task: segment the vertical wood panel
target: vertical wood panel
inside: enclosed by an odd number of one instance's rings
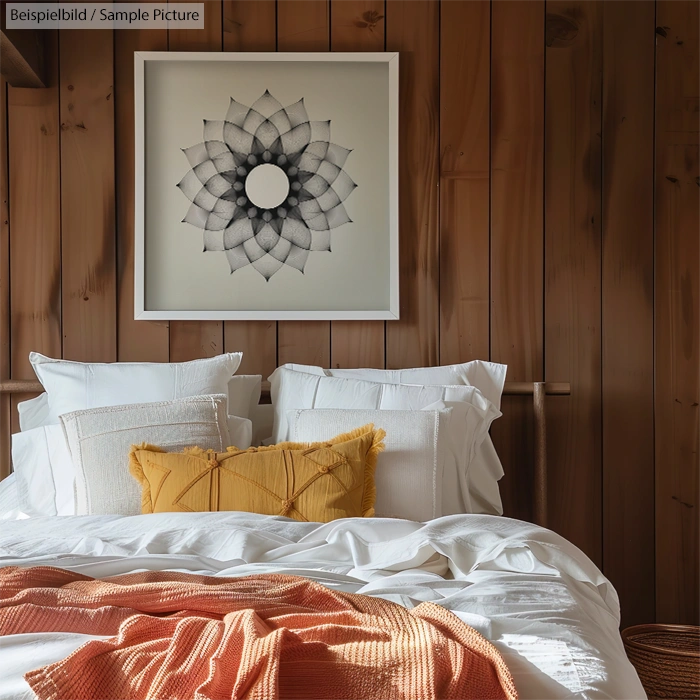
[[[58,37],[56,31],[47,32],[46,59],[47,89],[8,88],[9,143],[9,167],[12,174],[10,185],[10,268],[12,272],[10,292],[10,317],[12,344],[10,376],[17,379],[36,379],[27,356],[33,350],[54,357],[61,357],[61,273],[60,182],[59,94],[57,66]],[[31,396],[12,395],[11,403],[13,432],[19,429],[17,403]]]
[[[601,421],[601,227],[602,3],[583,0],[550,0],[547,4],[546,31],[545,178],[545,376],[548,381],[570,381],[571,397],[549,401],[549,493],[556,494],[549,504],[550,526],[581,548],[598,564],[602,562]]]
[[[169,339],[168,322],[134,321],[134,219],[135,215],[134,110],[134,51],[167,50],[167,30],[119,30],[115,32],[115,143],[117,203],[118,335],[118,361],[131,361],[165,362],[169,361]]]
[[[654,94],[654,3],[611,0],[604,2],[603,235],[602,301],[603,339],[602,359],[603,377],[603,551],[605,572],[621,595],[623,626],[654,620],[654,526],[653,325],[653,128]]]
[[[82,361],[116,361],[116,340],[115,182],[114,155],[113,32],[109,30],[62,30],[60,36],[61,201],[63,354],[65,358]]]
[[[399,124],[400,180],[400,249],[401,319],[386,324],[386,364],[388,368],[417,367],[437,364],[439,359],[439,242],[438,217],[439,139],[439,4],[428,0],[390,0],[387,5],[387,50],[401,52]]]
[[[329,50],[329,2],[325,0],[278,0],[277,51],[306,51],[313,52]]]
[[[206,0],[204,4],[204,29],[183,29],[175,27],[168,27],[168,49],[175,51],[221,51],[223,39],[222,17],[223,13],[222,0]],[[188,2],[188,0],[168,0],[168,5],[175,5]]]
[[[177,362],[213,356],[224,352],[224,338],[223,321],[171,321],[170,326],[170,361]],[[189,29],[168,29],[168,48],[172,51],[221,51],[223,46],[222,9],[222,2],[206,2],[204,20],[205,26],[203,30]],[[186,0],[169,0],[169,4],[175,4]]]
[[[279,51],[327,51],[329,47],[329,2],[325,0],[278,0],[277,47]],[[278,323],[278,364],[292,362],[329,367],[331,359],[330,332],[330,321],[287,321]]]
[[[259,0],[253,3],[246,0],[225,0],[223,9],[224,51],[274,51],[276,46],[276,3],[272,0]],[[277,323],[273,321],[231,322],[224,322],[224,347],[227,352],[243,351],[243,358],[239,373],[260,374],[266,379],[276,367],[277,353]]]
[[[223,9],[223,31],[224,51],[274,51],[276,47],[276,32],[277,10],[275,0],[259,0],[252,2],[245,0],[224,0]]]
[[[449,364],[489,358],[489,285],[490,109],[490,3],[465,0],[454,0],[441,5],[440,66],[440,140],[441,162],[440,207],[440,363]],[[468,27],[468,40],[465,40],[465,27]]]
[[[331,0],[331,50],[336,51],[384,51],[385,8],[384,0]],[[333,367],[384,367],[385,323],[381,321],[332,321],[331,326],[331,363]]]
[[[543,379],[543,166],[544,90],[544,3],[539,0],[528,2],[507,0],[492,4],[491,127],[491,360],[508,364],[508,379],[512,381],[533,381]],[[503,402],[503,417],[494,424],[493,435],[506,474],[500,483],[506,512],[515,517],[531,518],[532,418],[528,401],[511,397]]]
[[[8,136],[7,83],[0,74],[0,377],[10,377],[11,338],[10,333],[10,291],[9,204],[8,157]],[[9,437],[11,430],[11,407],[9,395],[0,395],[0,481],[11,473],[11,454]]]
[[[656,614],[658,622],[700,624],[698,593],[700,586],[698,573],[700,557],[698,535],[700,448],[699,426],[700,382],[700,182],[699,139],[700,101],[698,96],[700,51],[698,32],[700,5],[696,2],[671,2],[664,0],[657,3],[656,24],[663,31],[656,36],[656,99],[655,246],[656,294],[655,317],[656,359],[655,380],[656,530]]]

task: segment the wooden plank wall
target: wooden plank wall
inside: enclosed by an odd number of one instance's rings
[[[700,444],[698,387],[700,383],[700,343],[698,337],[698,319],[700,315],[700,139],[699,128],[700,100],[698,88],[700,84],[700,2],[664,2],[657,7],[656,97],[655,108],[655,308],[655,341],[656,355],[655,394],[656,614],[659,619],[698,620],[700,581],[697,555],[699,544],[697,495],[700,488],[700,478],[697,467]]]
[[[289,361],[337,366],[400,367],[443,364],[482,358],[508,363],[510,380],[570,381],[573,395],[550,400],[550,507],[552,527],[579,546],[603,569],[621,593],[623,622],[698,622],[698,409],[700,386],[698,188],[698,3],[691,0],[498,0],[209,0],[204,30],[63,31],[48,38],[50,85],[45,91],[0,87],[0,374],[30,378],[27,354],[32,349],[77,360],[175,361],[242,349],[243,371],[267,376],[276,365]],[[133,51],[382,51],[401,51],[401,320],[396,322],[262,322],[150,323],[133,321]],[[507,515],[530,518],[530,410],[527,401],[510,398],[493,430],[506,472],[502,487]],[[1,445],[0,475],[8,471],[9,446]],[[0,421],[11,421],[12,404],[1,399]]]

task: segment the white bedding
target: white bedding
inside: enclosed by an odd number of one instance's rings
[[[0,482],[0,520],[15,520],[27,517],[20,509],[16,474],[12,473]],[[0,533],[3,527],[0,523]]]
[[[626,658],[618,631],[619,615],[617,595],[610,584],[586,556],[560,536],[528,523],[493,516],[461,515],[440,518],[425,524],[402,520],[376,519],[344,519],[324,525],[296,522],[285,518],[239,513],[174,513],[125,517],[91,516],[0,520],[0,566],[54,565],[99,578],[141,570],[178,570],[218,576],[235,576],[266,572],[282,572],[307,576],[329,587],[386,598],[410,607],[429,599],[449,609],[496,644],[513,673],[521,699],[564,698],[594,698],[637,699],[646,697],[634,670]],[[0,637],[0,700],[21,700],[34,697],[22,677],[26,671],[61,659],[91,637],[77,634],[46,633]]]

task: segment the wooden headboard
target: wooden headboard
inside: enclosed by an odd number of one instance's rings
[[[547,433],[545,395],[561,396],[570,395],[570,383],[540,382],[506,382],[503,393],[507,396],[524,396],[531,395],[533,399],[534,427],[534,457],[533,510],[535,523],[543,526],[547,526]],[[27,393],[38,393],[43,391],[42,385],[37,381],[13,380],[0,380],[0,394]],[[10,425],[1,424],[0,429],[0,445],[8,445],[10,441]],[[10,464],[0,464],[0,479],[10,473]],[[265,389],[261,399],[263,403],[269,402],[269,390]]]

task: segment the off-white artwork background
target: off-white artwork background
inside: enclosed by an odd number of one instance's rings
[[[381,310],[389,306],[389,73],[387,64],[340,62],[269,62],[264,63],[156,61],[146,63],[145,84],[145,226],[145,309],[156,311],[183,310]],[[231,97],[249,107],[267,90],[286,107],[302,98],[311,121],[331,120],[331,141],[352,150],[343,168],[358,186],[344,203],[352,222],[331,231],[331,252],[311,252],[304,273],[285,265],[268,282],[250,264],[232,274],[224,252],[203,252],[203,231],[182,221],[190,203],[176,186],[190,167],[181,149],[203,141],[203,119],[223,120]]]

